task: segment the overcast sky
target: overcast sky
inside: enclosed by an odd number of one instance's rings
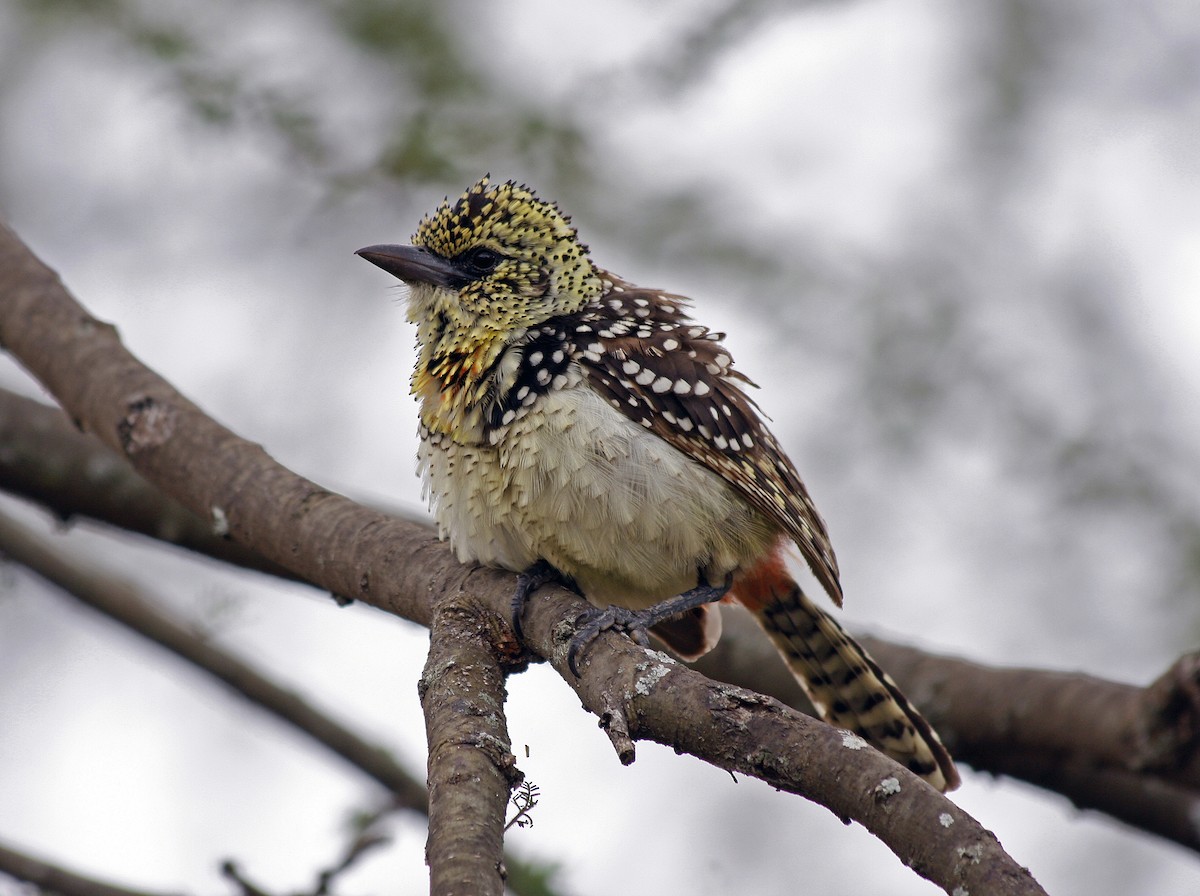
[[[1200,22],[1187,2],[1001,3],[988,12],[917,0],[817,4],[752,18],[694,75],[690,3],[568,5],[510,0],[473,11],[454,4],[459,38],[491,83],[539,108],[577,113],[591,139],[584,180],[547,154],[489,151],[486,135],[451,167],[473,169],[460,183],[355,181],[332,190],[330,176],[255,128],[199,122],[166,67],[136,54],[118,33],[93,23],[35,31],[33,17],[0,8],[0,211],[93,313],[116,324],[129,348],[219,419],[303,474],[350,495],[417,509],[415,409],[406,391],[413,346],[397,287],[351,253],[365,244],[406,240],[422,214],[484,172],[526,181],[570,212],[599,263],[635,281],[693,296],[698,319],[721,330],[828,519],[845,572],[847,625],[981,661],[1071,669],[1144,684],[1196,643],[1200,616],[1180,534],[1198,515],[1200,438]],[[230,855],[269,890],[304,887],[338,852],[346,814],[381,799],[368,783],[155,651],[9,570],[0,586],[0,838],[128,886],[223,893],[217,862]],[[563,863],[564,893],[789,893],[936,893],[872,838],[818,808],[648,744],[628,770],[550,670],[536,668],[510,681],[509,724],[519,765],[543,792],[533,828],[509,834],[515,852]],[[428,634],[365,608],[338,610],[326,597],[77,527],[66,536],[73,547],[156,590],[159,597],[423,769],[423,729],[415,691]],[[218,70],[302,99],[335,136],[340,170],[366,166],[385,138],[383,118],[413,100],[381,77],[379,67],[323,31],[318,7],[229,3],[148,5],[166,21],[185,15]],[[1194,855],[1070,808],[1063,799],[970,773],[955,798],[1056,896],[1197,892],[1200,874]],[[400,819],[396,846],[347,877],[346,893],[424,893],[423,827]],[[0,358],[0,385],[41,394],[11,361]],[[59,531],[38,513],[2,498],[0,505],[45,531]]]

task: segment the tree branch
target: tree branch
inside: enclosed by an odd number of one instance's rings
[[[74,422],[129,461],[141,475],[227,536],[297,575],[340,596],[355,597],[428,626],[432,608],[421,562],[441,549],[427,529],[363,507],[330,492],[278,465],[260,446],[240,438],[214,421],[123,348],[113,327],[92,317],[70,297],[54,273],[35,258],[7,227],[0,225],[0,343],[52,392]],[[373,581],[388,583],[383,596],[372,594]]]
[[[383,747],[369,743],[296,694],[280,686],[247,663],[210,642],[160,608],[162,603],[145,596],[142,587],[63,554],[51,539],[39,536],[0,512],[0,555],[23,566],[66,594],[168,650],[229,687],[232,692],[296,728],[389,790],[393,797],[388,809],[401,808],[429,815],[428,796],[424,786],[404,770]],[[503,864],[516,874],[510,888],[517,893],[532,892],[519,882],[534,877],[534,868],[515,856],[506,855]],[[375,840],[356,840],[357,846],[374,846]],[[358,859],[358,852],[350,852],[350,859]],[[537,892],[548,892],[544,885]]]
[[[862,638],[872,653],[891,671],[906,693],[911,694],[953,749],[957,760],[982,771],[1011,776],[1063,794],[1079,808],[1102,811],[1125,823],[1200,851],[1200,833],[1189,821],[1200,809],[1195,785],[1200,756],[1187,737],[1154,738],[1123,727],[1125,722],[1161,719],[1147,730],[1194,731],[1198,721],[1193,707],[1170,696],[1189,693],[1183,683],[1194,680],[1179,670],[1163,677],[1161,687],[1176,682],[1160,699],[1147,701],[1142,689],[1085,676],[1039,670],[1004,670],[931,654],[876,638]],[[60,410],[0,389],[0,486],[44,505],[61,517],[85,516],[170,541],[223,560],[295,578],[290,573],[226,539],[215,536],[195,514],[165,496],[110,449],[74,428]],[[735,608],[725,608],[725,633],[716,649],[694,667],[713,678],[774,696],[810,715],[812,706],[762,637],[758,627]],[[1145,712],[1075,711],[1068,700],[1070,755],[1046,740],[1045,727],[1060,728],[1055,711],[1044,700],[1065,682],[1071,690],[1097,688],[1096,697],[1085,695],[1079,707],[1102,707],[1115,696],[1117,705],[1133,700],[1145,706]],[[1164,780],[1146,777],[1151,762],[1139,767],[1132,744],[1156,742],[1158,755],[1175,758],[1177,769],[1163,768]],[[82,490],[71,471],[104,470],[104,479]],[[1149,707],[1159,704],[1177,708],[1164,717]]]
[[[481,896],[502,896],[506,885],[502,849],[505,811],[512,789],[524,779],[516,767],[504,714],[505,688],[500,659],[504,640],[512,648],[511,634],[500,632],[500,620],[467,594],[455,594],[440,601],[431,626],[431,646],[419,687],[427,728],[430,813],[426,860],[430,868],[431,896],[469,893]]]
[[[1113,682],[1078,673],[1064,673],[1025,668],[997,668],[943,655],[932,662],[929,654],[868,637],[865,644],[898,680],[910,679],[921,682],[916,696],[932,722],[956,733],[952,749],[965,758],[994,754],[999,745],[1076,762],[1149,774],[1193,791],[1200,788],[1200,653],[1180,657],[1155,683],[1145,688]],[[1020,700],[979,701],[981,683],[997,694],[1019,694]]]
[[[598,716],[623,763],[633,762],[633,740],[649,739],[731,771],[738,771],[823,805],[840,818],[859,822],[889,847],[906,864],[950,893],[1031,894],[1044,892],[1027,871],[1006,855],[994,835],[927,783],[847,731],[836,729],[763,695],[712,680],[661,653],[642,649],[629,639],[610,632],[602,633],[584,655],[580,678],[573,677],[566,663],[566,651],[575,631],[574,621],[587,605],[565,590],[542,588],[529,600],[524,618],[525,636],[554,666],[590,711]],[[482,593],[482,578],[510,581],[494,570],[476,569],[465,574]]]
[[[312,738],[391,791],[400,806],[423,813],[427,812],[427,798],[424,787],[397,764],[383,748],[369,743],[295,693],[280,686],[246,662],[215,645],[159,608],[162,604],[142,595],[141,587],[62,554],[49,540],[36,535],[0,512],[0,553],[23,565],[68,596],[105,615],[168,650],[228,686],[232,693],[253,703]]]
[[[0,229],[0,340],[61,402],[70,415],[128,458],[144,476],[197,513],[213,515],[235,539],[336,594],[350,596],[429,625],[435,595],[469,590],[500,617],[506,616],[514,577],[491,569],[464,569],[423,530],[355,505],[278,466],[262,450],[214,422],[123,349],[113,328],[94,319],[75,303],[52,272],[35,259],[6,227]],[[710,682],[699,674],[648,655],[627,640],[606,632],[591,647],[582,677],[574,680],[565,666],[565,647],[574,620],[587,605],[562,589],[543,588],[529,605],[532,617],[527,643],[560,671],[621,744],[629,737],[645,737],[692,751],[721,767],[739,770],[817,800],[845,818],[861,820],[906,863],[950,892],[960,888],[998,894],[1043,892],[981,826],[935,790],[877,752],[860,748],[850,737],[758,695]]]
[[[0,388],[0,489],[43,505],[65,522],[77,517],[95,519],[243,567],[286,578],[296,577],[284,567],[267,561],[253,551],[214,532],[215,527],[146,481],[121,457],[94,438],[77,430],[59,409]]]
[[[1155,684],[1144,688],[1098,679],[1084,674],[992,667],[923,651],[877,638],[858,636],[861,643],[885,667],[943,737],[958,762],[995,774],[1010,776],[1065,795],[1079,808],[1101,811],[1122,822],[1200,852],[1200,832],[1192,820],[1200,815],[1200,795],[1192,784],[1198,754],[1190,734],[1200,717],[1196,707],[1178,696],[1188,693],[1196,665],[1193,654],[1179,659]],[[802,711],[811,712],[811,705],[782,663],[775,662],[754,621],[736,607],[723,608],[724,632],[716,648],[693,665],[704,674],[774,696]],[[1075,698],[1063,700],[1059,688]],[[1138,744],[1156,744],[1153,751]]]
[[[159,894],[119,887],[80,875],[13,849],[0,842],[0,873],[28,882],[46,893],[68,896],[167,896],[167,894]]]

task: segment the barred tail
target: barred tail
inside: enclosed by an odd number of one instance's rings
[[[740,576],[734,587],[736,599],[751,611],[772,640],[823,719],[856,734],[942,791],[954,790],[961,782],[953,761],[933,729],[901,692],[896,684],[830,615],[813,604],[787,573],[780,558],[771,557]]]

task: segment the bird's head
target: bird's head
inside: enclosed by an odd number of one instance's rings
[[[420,223],[410,245],[374,245],[356,253],[410,285],[406,314],[416,326],[419,356],[412,380],[412,390],[420,399],[424,426],[464,441],[480,439],[486,408],[499,387],[496,380],[513,374],[512,366],[500,363],[507,349],[526,340],[529,331],[553,317],[577,311],[604,292],[605,284],[567,217],[553,204],[540,200],[530,189],[511,182],[494,185],[485,177],[452,203],[448,200]]]
[[[408,311],[411,320],[421,326],[472,334],[473,338],[518,333],[553,316],[577,310],[603,292],[602,280],[570,220],[553,204],[539,199],[532,191],[511,181],[494,185],[485,177],[452,202],[448,200],[420,223],[410,245],[376,245],[359,250],[357,254],[407,283],[411,288]]]

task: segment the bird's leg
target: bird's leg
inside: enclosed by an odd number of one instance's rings
[[[721,585],[710,585],[701,570],[699,574],[699,584],[694,588],[640,610],[632,610],[624,607],[614,606],[589,610],[580,620],[581,627],[573,638],[568,649],[567,659],[570,670],[578,677],[577,659],[581,650],[587,647],[601,632],[611,629],[623,632],[644,648],[648,646],[647,630],[661,622],[682,614],[695,608],[721,599],[731,589],[733,574],[729,574]]]
[[[579,590],[574,581],[542,558],[533,564],[518,576],[517,585],[511,600],[512,615],[511,619],[512,627],[518,638],[522,637],[522,618],[526,604],[530,595],[544,584],[556,583],[579,594]]]

